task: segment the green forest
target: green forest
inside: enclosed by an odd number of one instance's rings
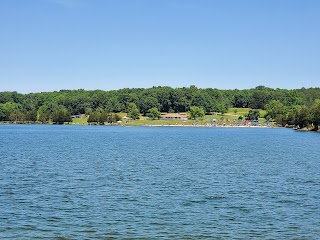
[[[308,126],[312,126],[317,129],[320,122],[320,88],[304,88],[291,90],[285,89],[276,89],[260,86],[250,89],[240,90],[236,89],[232,90],[224,90],[209,88],[198,88],[193,85],[189,87],[175,88],[165,86],[161,86],[149,88],[128,88],[117,90],[106,91],[100,90],[65,90],[50,92],[46,92],[22,94],[15,92],[0,92],[0,121],[21,123],[28,122],[37,122],[44,123],[53,122],[57,123],[70,122],[72,115],[77,115],[81,114],[90,115],[92,121],[98,121],[103,117],[102,121],[109,122],[113,122],[119,120],[119,115],[116,113],[125,112],[136,120],[140,114],[154,118],[160,117],[158,112],[171,112],[169,113],[189,112],[196,107],[206,114],[210,114],[214,112],[223,114],[227,112],[229,108],[248,108],[252,109],[246,118],[250,119],[255,118],[255,109],[261,109],[266,111],[265,116],[260,116],[284,126],[289,125],[299,126],[301,128]]]

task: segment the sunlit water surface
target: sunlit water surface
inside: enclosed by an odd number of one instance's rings
[[[290,129],[214,128],[158,127],[101,127],[22,125],[0,125],[0,239],[41,239],[45,238],[62,239],[319,239],[320,233],[320,134],[296,132]]]

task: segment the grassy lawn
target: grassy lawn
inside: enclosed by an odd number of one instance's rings
[[[72,120],[72,124],[82,125],[86,125],[87,123],[88,118],[73,118]]]
[[[248,114],[248,113],[250,109],[251,108],[229,108],[227,113],[226,113],[227,115],[231,114],[232,115],[236,115],[240,116],[240,115],[244,116],[244,115]],[[236,114],[235,112],[236,109]]]
[[[194,123],[198,124],[202,124],[211,123],[213,118],[217,120],[215,121],[218,123],[222,121],[226,123],[227,124],[233,123],[233,120],[237,120],[239,116],[243,116],[243,117],[248,113],[250,109],[249,108],[230,108],[227,113],[223,115],[219,114],[209,115],[205,115],[203,119],[201,120],[185,120],[187,121],[179,120],[152,120],[148,119],[148,117],[140,115],[140,119],[136,120],[122,120],[122,124],[121,122],[120,125],[128,125],[132,126],[149,125],[179,125],[183,124],[186,125],[190,125]],[[73,118],[72,124],[83,125],[87,125],[87,122],[88,118]],[[127,115],[126,113],[120,112],[122,113],[117,113],[121,118]],[[266,110],[258,110],[260,111],[260,115],[263,117],[266,112],[264,111]],[[263,123],[265,123],[265,119],[260,117],[259,121]],[[236,113],[235,114],[235,109],[236,109]]]
[[[119,115],[121,118],[127,115],[127,113],[121,112],[115,114]]]
[[[247,115],[250,109],[251,108],[230,108],[226,114],[227,115],[236,115],[241,116],[239,115],[243,116]],[[260,116],[263,117],[265,116],[266,112],[265,110],[259,109],[258,109],[260,113]],[[235,112],[236,109],[236,114]]]

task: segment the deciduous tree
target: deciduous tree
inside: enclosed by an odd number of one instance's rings
[[[128,117],[133,119],[136,120],[134,119],[139,119],[140,114],[139,110],[136,105],[135,103],[129,103],[127,110],[127,115]]]
[[[159,110],[157,110],[159,109],[155,107],[150,109],[149,110],[147,114],[147,116],[153,120],[155,119],[159,119],[161,116],[161,114]]]
[[[203,118],[205,114],[205,112],[203,108],[195,106],[191,106],[189,112],[188,111],[189,118],[194,119],[199,118]]]

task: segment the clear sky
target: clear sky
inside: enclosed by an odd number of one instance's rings
[[[180,87],[194,85],[203,88],[209,87],[223,89],[244,89],[263,85],[274,88],[320,87],[320,0],[315,0],[0,0],[0,91],[17,91],[22,93],[59,90],[64,89],[99,89],[108,90],[124,88],[162,86]]]

